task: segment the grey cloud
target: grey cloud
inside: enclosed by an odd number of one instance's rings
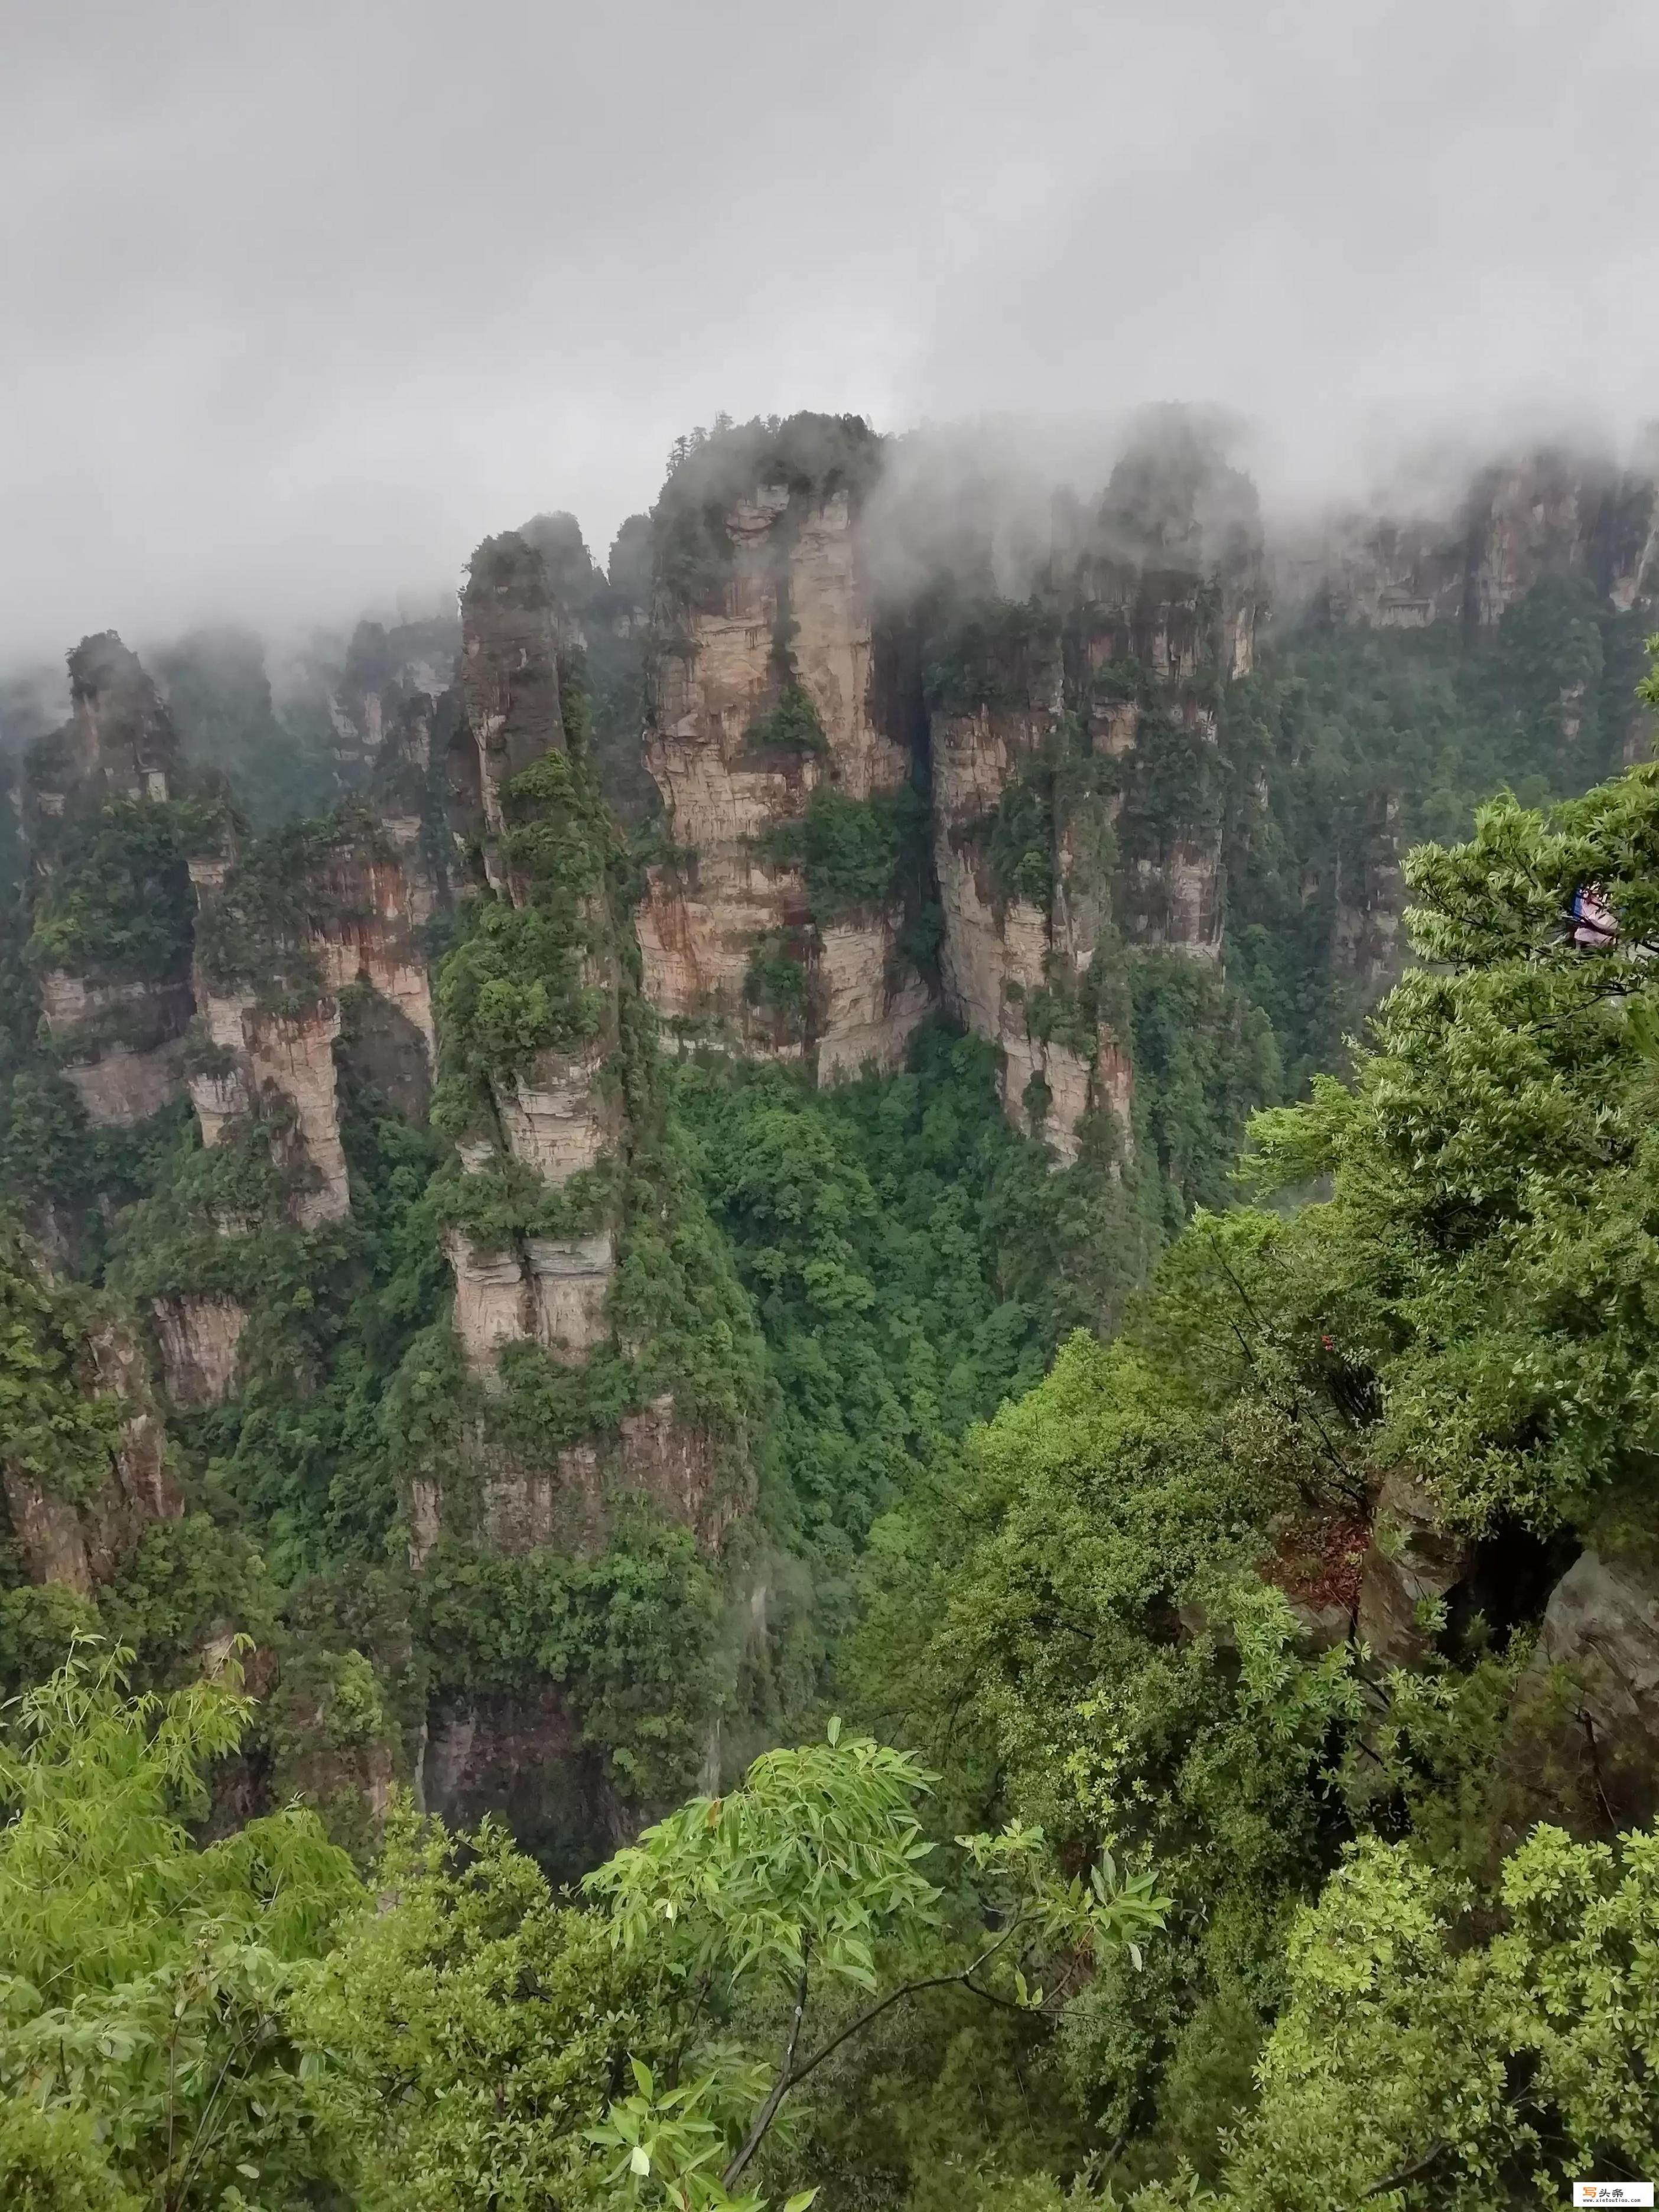
[[[1167,397],[1221,403],[1251,421],[1256,466],[1281,502],[1356,491],[1412,441],[1581,422],[1626,438],[1655,408],[1659,325],[1647,190],[1659,74],[1659,18],[1644,0],[1399,0],[1393,5],[972,0],[527,7],[501,0],[296,0],[260,9],[209,0],[5,0],[0,132],[7,278],[0,665],[37,659],[108,623],[141,637],[210,617],[288,626],[450,589],[477,538],[539,507],[573,508],[601,554],[623,515],[651,501],[673,435],[716,412],[860,410],[885,427],[993,414],[1036,418],[1048,449],[1097,459],[1104,427]]]

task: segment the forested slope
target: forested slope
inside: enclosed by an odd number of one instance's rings
[[[474,555],[452,683],[441,635],[359,632],[321,721],[280,718],[225,641],[178,648],[163,690],[112,636],[71,654],[72,718],[21,761],[4,964],[4,1516],[0,1653],[9,1709],[5,2157],[41,2204],[554,2203],[811,2187],[846,2204],[1220,2191],[1240,2205],[1543,2202],[1591,2154],[1636,2166],[1650,2136],[1650,1861],[1614,1839],[1658,1809],[1659,1568],[1652,1557],[1652,1160],[1659,786],[1638,758],[1647,539],[1628,484],[1544,470],[1472,489],[1457,545],[1288,603],[1268,635],[1268,559],[1248,485],[1184,431],[1133,453],[1017,600],[974,537],[921,588],[877,586],[888,459],[860,423],[809,416],[686,441],[654,516],[628,526],[604,578],[567,518],[541,517]],[[203,759],[223,702],[260,774],[247,795]],[[409,1807],[460,1827],[506,1819],[471,1856]],[[583,1905],[549,1892],[609,1861]]]

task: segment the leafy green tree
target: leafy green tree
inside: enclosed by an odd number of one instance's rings
[[[1491,2212],[1489,2208],[1563,2203],[1574,2176],[1648,2174],[1659,2132],[1659,1835],[1627,1835],[1618,1847],[1575,1844],[1558,1829],[1540,1826],[1504,1864],[1494,1913],[1462,1881],[1426,1863],[1407,1844],[1363,1842],[1298,1923],[1289,1942],[1289,1996],[1261,2061],[1261,2106],[1243,2135],[1224,2200],[1247,2212],[1334,2212],[1369,2201],[1392,2211]]]
[[[664,2065],[672,2055],[672,2024],[657,1992],[654,1960],[617,1949],[603,1917],[558,1901],[541,1872],[494,1822],[464,1840],[394,1807],[376,1873],[374,1899],[343,1929],[335,1949],[296,2002],[295,2017],[311,2054],[313,2100],[332,2140],[354,2146],[349,2182],[362,2212],[405,2206],[414,2212],[552,2212],[603,2200],[603,2172],[583,2131],[599,2125],[631,2052],[641,2066]]]
[[[1590,1515],[1613,1488],[1643,1479],[1659,1443],[1653,1408],[1659,1401],[1659,1261],[1650,1195],[1658,1170],[1659,995],[1650,952],[1659,939],[1659,768],[1645,767],[1544,816],[1502,798],[1483,810],[1469,844],[1414,852],[1407,872],[1419,903],[1407,918],[1417,946],[1435,965],[1409,973],[1378,1011],[1349,1084],[1322,1076],[1308,1104],[1264,1114],[1253,1125],[1258,1180],[1286,1188],[1331,1177],[1331,1200],[1305,1208],[1276,1240],[1246,1331],[1266,1315],[1281,1342],[1297,1343],[1304,1375],[1340,1366],[1372,1463],[1407,1465],[1434,1490],[1448,1518],[1480,1529],[1506,1512],[1541,1527]],[[1575,942],[1574,895],[1593,885],[1620,919],[1615,941],[1599,951]]]
[[[1048,2001],[1037,1975],[1074,1980],[1086,1953],[1098,1960],[1123,1949],[1139,1965],[1140,1938],[1161,1926],[1165,1905],[1148,1872],[1120,1876],[1109,1858],[1068,1882],[1051,1869],[1040,1830],[1019,1826],[957,1838],[960,1880],[977,1907],[957,1956],[946,1951],[946,1893],[921,1870],[938,1847],[923,1833],[915,1806],[933,1779],[912,1757],[863,1738],[845,1740],[832,1720],[825,1743],[763,1755],[739,1789],[720,1799],[696,1799],[586,1879],[588,1893],[610,1900],[613,1940],[624,1953],[656,1946],[664,1960],[684,2039],[669,2079],[636,2069],[636,2095],[617,2102],[593,2140],[622,2154],[615,2177],[635,2195],[659,2190],[683,2209],[730,2202],[789,2099],[836,2051],[896,2007],[935,1990],[960,1988],[995,2005],[1036,2011]],[[768,2068],[716,2038],[702,2025],[770,1998],[782,2014],[781,2056]]]
[[[327,2183],[333,2154],[316,2127],[288,2011],[307,1965],[325,1946],[332,1923],[362,1893],[349,1860],[327,1843],[314,1814],[296,1808],[253,1821],[222,1839],[198,1847],[186,1823],[210,1809],[204,1769],[237,1749],[251,1710],[231,1671],[163,1697],[128,1695],[124,1651],[80,1646],[47,1682],[14,1701],[0,1757],[0,1800],[10,1816],[0,1833],[0,2193],[9,2203],[118,2208],[141,2202],[167,2212],[235,2205],[282,2206]]]

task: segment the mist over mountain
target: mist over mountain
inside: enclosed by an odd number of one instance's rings
[[[1567,431],[1624,444],[1649,416],[1657,310],[1647,274],[1645,154],[1659,42],[1650,10],[1619,3],[1584,18],[1559,0],[1475,0],[1451,14],[1409,0],[1352,15],[1307,4],[1221,7],[852,5],[833,21],[735,0],[714,35],[684,9],[548,10],[301,3],[256,15],[167,0],[143,15],[72,0],[48,11],[8,5],[3,89],[6,565],[0,584],[0,663],[58,662],[67,642],[107,623],[148,639],[222,620],[288,632],[456,589],[465,550],[506,514],[568,507],[601,552],[624,517],[650,505],[670,442],[693,422],[807,408],[866,413],[882,428],[1012,416],[1063,449],[1113,441],[1134,409],[1169,399],[1224,406],[1253,426],[1250,465],[1270,507],[1352,495],[1432,436],[1509,445]]]
[[[1648,179],[1659,20],[1632,5],[1026,5],[555,9],[0,3],[8,303],[0,657],[0,2204],[61,2212],[1543,2212],[1579,2177],[1659,2168],[1659,467]]]

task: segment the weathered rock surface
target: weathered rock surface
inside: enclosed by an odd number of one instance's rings
[[[150,1522],[181,1517],[184,1501],[167,1464],[165,1432],[150,1399],[148,1376],[138,1348],[126,1329],[107,1321],[95,1328],[87,1341],[90,1387],[118,1400],[122,1413],[106,1474],[82,1496],[66,1498],[6,1458],[3,1439],[0,1439],[0,1481],[11,1527],[33,1583],[58,1583],[84,1595],[116,1577]]]
[[[1308,540],[1288,542],[1279,556],[1279,598],[1291,617],[1311,600],[1321,598],[1334,617],[1380,629],[1424,629],[1437,623],[1488,629],[1546,575],[1581,575],[1620,612],[1651,598],[1659,581],[1659,510],[1652,477],[1579,453],[1546,450],[1480,471],[1457,501],[1437,513],[1401,511],[1385,519],[1354,514],[1329,518]]]
[[[467,756],[466,771],[452,778],[452,802],[477,805],[477,817],[458,826],[481,830],[490,884],[498,896],[523,905],[530,888],[515,879],[500,849],[502,784],[544,753],[567,747],[558,686],[559,621],[541,557],[520,538],[512,532],[480,547],[463,605],[463,688],[466,718],[451,754]],[[602,1008],[596,1035],[573,1053],[544,1049],[522,1070],[488,1078],[495,1127],[459,1148],[468,1174],[488,1170],[501,1151],[548,1186],[559,1188],[612,1152],[623,1130],[621,1091],[606,1069],[618,1042],[620,969],[606,917],[596,909],[588,914],[591,947],[584,957],[583,981]],[[607,1334],[606,1303],[616,1262],[616,1228],[607,1222],[583,1238],[518,1238],[505,1250],[484,1250],[459,1229],[449,1231],[445,1243],[456,1282],[453,1322],[469,1370],[491,1386],[501,1348],[513,1341],[536,1340],[562,1361],[578,1363]]]
[[[1113,1112],[1125,1150],[1131,1145],[1132,1078],[1127,1059],[1109,1031],[1097,1027],[1086,1050],[1034,1030],[1032,1002],[1053,983],[1074,987],[1093,957],[1102,904],[1072,842],[1058,868],[1051,906],[1000,896],[984,846],[983,830],[1022,763],[1039,755],[1054,733],[1061,705],[1057,695],[1024,712],[935,717],[933,731],[934,858],[944,918],[940,966],[947,1004],[970,1030],[1000,1045],[1004,1109],[1018,1127],[1035,1128],[1047,1138],[1062,1165],[1078,1157],[1079,1126],[1091,1111],[1103,1107]]]
[[[1362,1568],[1356,1623],[1357,1632],[1377,1667],[1413,1667],[1425,1656],[1434,1641],[1423,1611],[1445,1597],[1469,1571],[1474,1549],[1468,1540],[1442,1528],[1429,1494],[1408,1476],[1395,1469],[1386,1476],[1377,1500],[1371,1539]]]
[[[302,963],[307,989],[277,992],[274,1006],[255,988],[222,988],[198,959],[195,981],[198,1032],[216,1063],[191,1073],[189,1088],[206,1146],[219,1143],[228,1122],[258,1107],[270,1125],[273,1154],[291,1174],[290,1213],[298,1225],[307,1228],[345,1218],[350,1209],[346,1167],[340,1136],[337,1045],[342,1036],[341,993],[363,988],[384,1002],[387,1015],[355,1026],[380,1036],[388,1055],[382,1062],[398,1103],[423,1105],[436,1062],[429,978],[416,930],[431,910],[429,890],[410,877],[379,829],[365,824],[349,829],[331,844],[314,875],[295,889],[295,908],[302,918],[297,942],[273,948],[273,962]],[[235,887],[236,854],[229,848],[191,860],[191,878],[204,910]]]
[[[111,800],[165,800],[177,794],[181,751],[166,705],[142,664],[112,632],[86,639],[70,657],[71,720],[33,750],[28,770],[37,876],[48,883],[55,867],[56,825],[71,817],[92,815]],[[62,1064],[94,1127],[129,1127],[182,1095],[181,1043],[193,1011],[186,963],[178,973],[118,978],[51,971],[41,977],[42,1013]]]
[[[1510,1760],[1526,1794],[1529,1817],[1555,1818],[1579,1832],[1612,1832],[1650,1823],[1659,1812],[1659,1571],[1641,1560],[1607,1557],[1593,1550],[1583,1553],[1549,1594],[1538,1651],[1517,1697],[1510,1737]]]
[[[171,718],[157,689],[138,659],[113,631],[85,638],[69,658],[72,718],[62,738],[61,757],[72,789],[97,797],[166,799],[176,793],[182,755]]]
[[[532,1852],[556,1879],[573,1879],[629,1837],[632,1828],[604,1780],[599,1759],[582,1746],[580,1728],[561,1691],[550,1684],[523,1695],[452,1696],[438,1702],[431,1714],[419,1776],[419,1802],[457,1830],[473,1826],[487,1813],[505,1820],[520,1847]]]
[[[156,1299],[152,1307],[167,1396],[178,1406],[191,1407],[222,1402],[229,1394],[235,1375],[239,1345],[248,1316],[238,1300],[220,1294],[179,1294]]]
[[[456,1535],[499,1556],[519,1556],[542,1548],[586,1557],[604,1548],[612,1500],[629,1496],[648,1498],[671,1519],[689,1528],[706,1551],[714,1552],[747,1500],[747,1490],[707,1431],[684,1419],[666,1393],[621,1420],[614,1432],[560,1449],[548,1466],[531,1466],[481,1442],[473,1453],[465,1493],[451,1497],[428,1478],[412,1485],[409,1511],[411,1563],[418,1571],[441,1533]]]
[[[638,923],[647,994],[667,1022],[705,1030],[766,1057],[813,1059],[821,1076],[897,1063],[927,1000],[920,985],[892,975],[902,917],[896,908],[813,930],[801,871],[767,859],[760,848],[768,831],[803,814],[813,791],[825,785],[857,801],[899,788],[910,775],[909,752],[872,714],[872,629],[855,517],[845,490],[813,499],[763,484],[726,516],[733,562],[720,603],[665,610],[659,644],[659,689],[646,742],[646,763],[660,793],[677,855],[651,870]],[[818,718],[823,749],[759,747],[751,735],[780,695],[776,638],[787,629],[795,681]],[[781,1027],[747,988],[752,954],[765,939],[806,968],[805,1022]]]

